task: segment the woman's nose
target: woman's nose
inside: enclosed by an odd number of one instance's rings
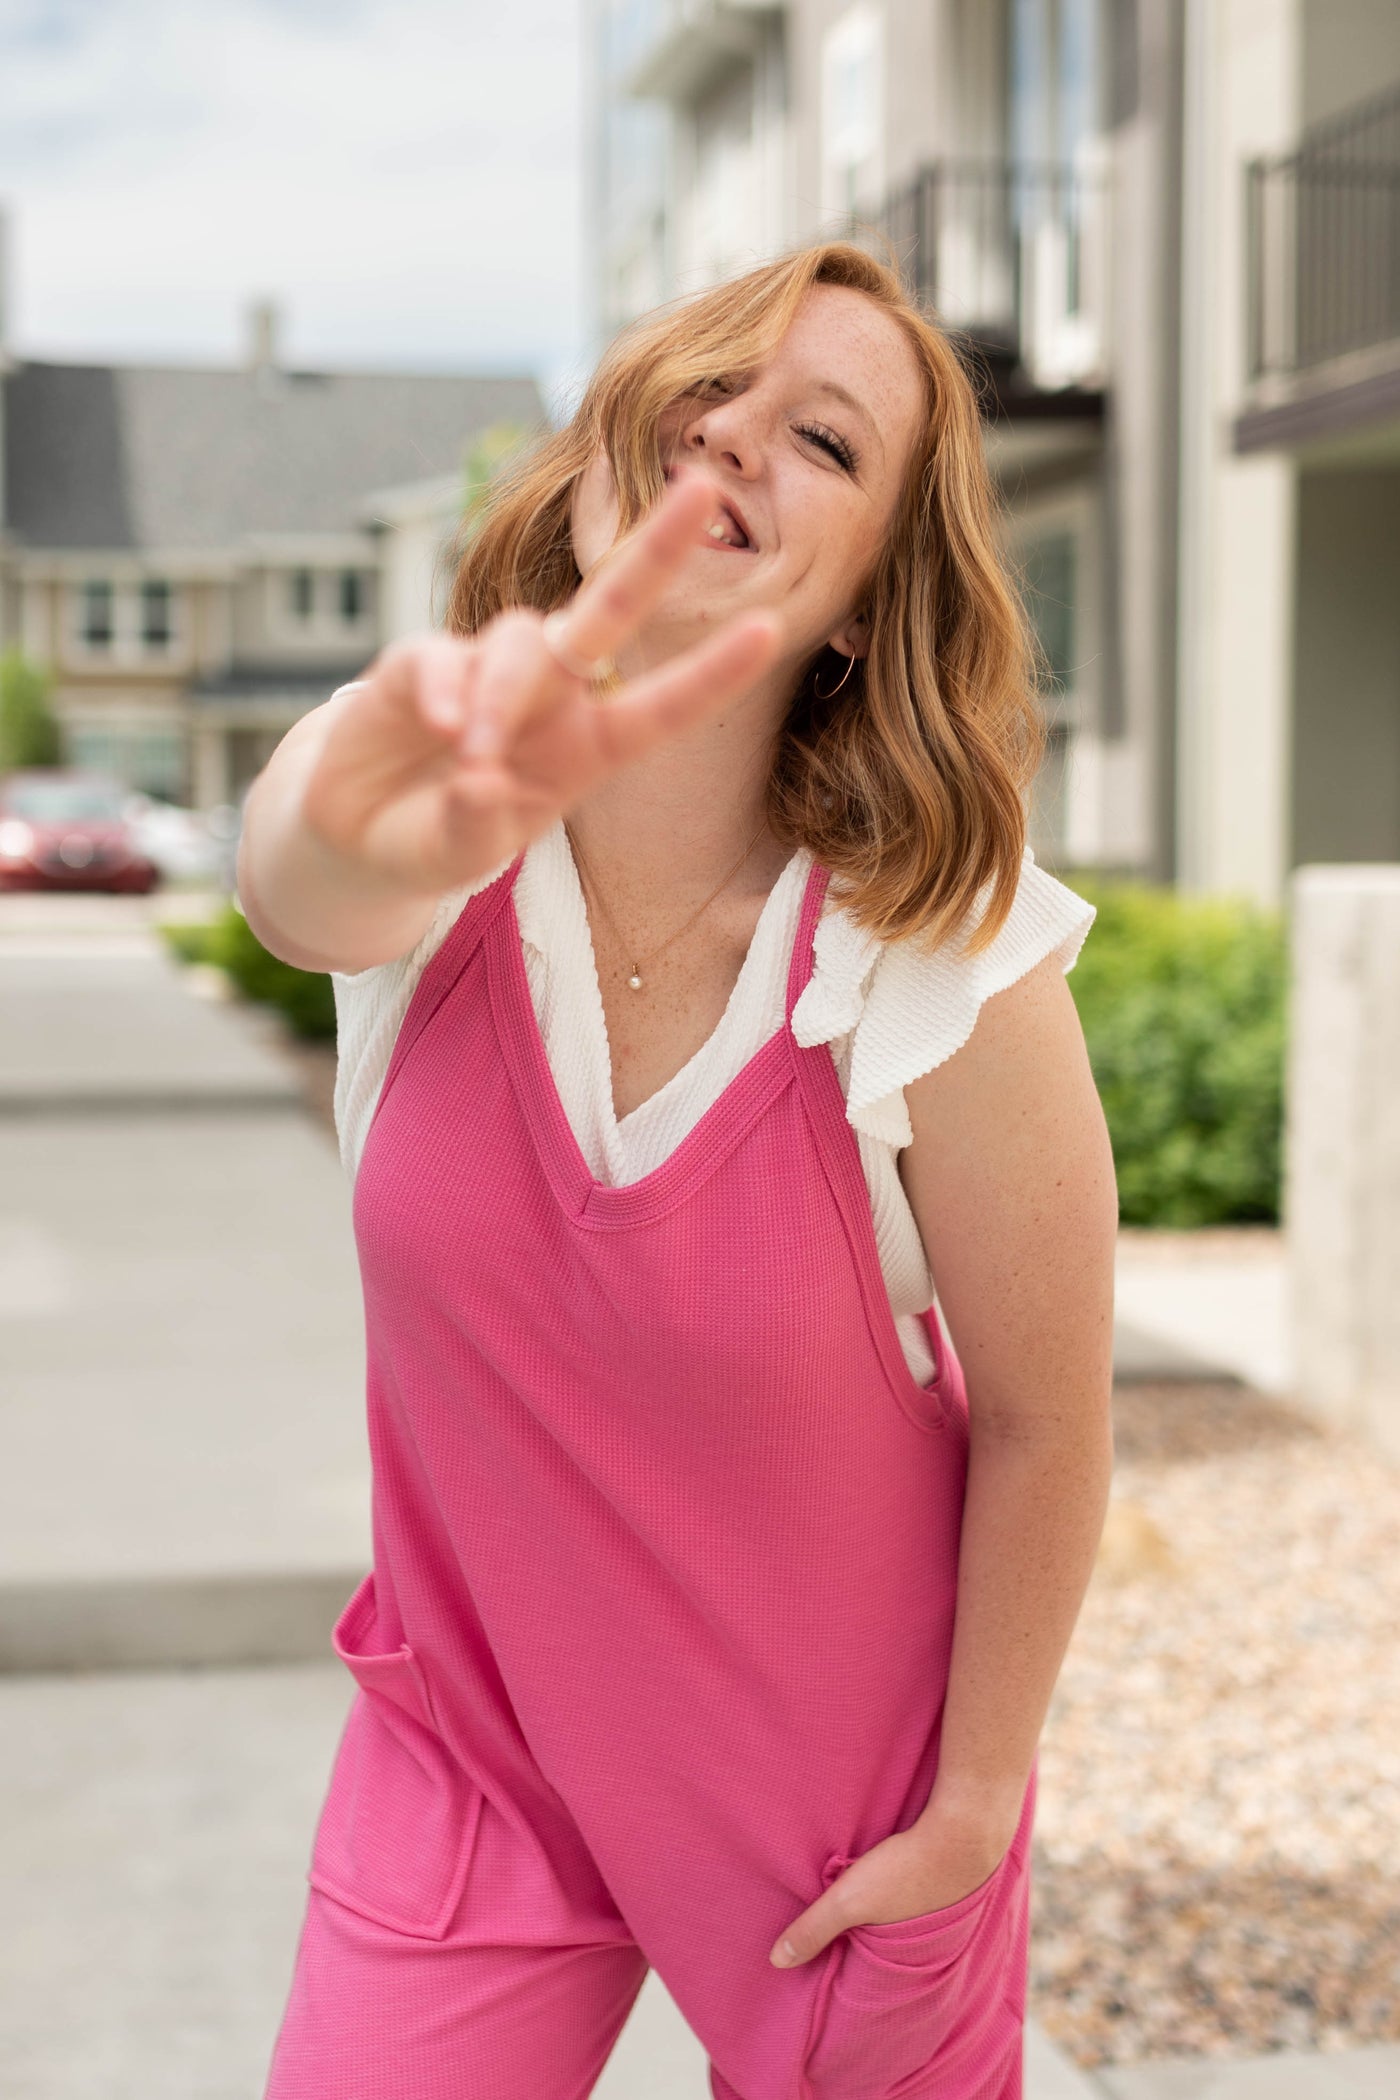
[[[686,450],[707,460],[720,460],[739,473],[747,473],[757,461],[758,447],[755,436],[730,402],[697,418],[686,433]]]

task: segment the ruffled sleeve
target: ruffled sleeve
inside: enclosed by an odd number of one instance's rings
[[[885,943],[859,928],[834,904],[822,912],[814,938],[812,974],[793,1011],[793,1032],[800,1045],[831,1043],[847,1080],[847,1119],[863,1134],[899,1149],[913,1141],[903,1088],[953,1054],[971,1036],[981,1004],[1053,953],[1066,973],[1073,967],[1096,913],[1095,907],[1041,868],[1027,845],[1011,913],[991,944],[976,956],[964,952],[975,920],[931,953],[900,941]]]

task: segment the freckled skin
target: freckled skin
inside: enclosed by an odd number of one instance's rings
[[[755,545],[743,551],[699,541],[620,666],[626,671],[671,655],[738,611],[762,605],[780,605],[787,626],[788,646],[771,679],[779,687],[827,641],[844,653],[864,654],[866,634],[857,602],[892,520],[910,451],[926,410],[925,386],[913,351],[901,328],[863,293],[821,284],[810,291],[772,360],[730,394],[679,404],[662,418],[662,460],[700,463],[739,508]],[[574,553],[584,576],[611,546],[617,525],[616,491],[602,450],[576,487],[573,515]],[[811,433],[816,429],[849,445],[858,456],[852,473]],[[868,411],[866,415],[824,389],[824,382],[842,386]]]

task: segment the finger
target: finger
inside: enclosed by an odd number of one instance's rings
[[[460,639],[437,635],[407,637],[388,646],[372,666],[368,678],[377,685],[381,698],[438,739],[447,740],[460,731],[475,645]]]
[[[842,1910],[833,1900],[833,1890],[829,1890],[790,1924],[770,1951],[770,1962],[774,1967],[789,1968],[803,1964],[819,1953],[846,1928],[847,1922]]]
[[[497,757],[524,720],[548,698],[561,696],[568,676],[543,641],[539,616],[518,610],[500,616],[485,634],[477,663],[460,747],[463,757],[484,761]]]
[[[766,609],[737,617],[712,639],[624,687],[615,695],[597,703],[598,731],[604,755],[609,763],[617,766],[637,758],[668,735],[673,735],[710,715],[748,689],[776,658],[784,630],[778,614]]]
[[[566,640],[569,650],[583,662],[609,658],[633,633],[657,602],[716,510],[716,492],[707,475],[692,469],[682,469],[642,524],[593,568],[567,608]]]

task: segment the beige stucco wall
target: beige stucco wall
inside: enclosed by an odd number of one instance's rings
[[[1323,1420],[1363,1432],[1400,1459],[1400,1094],[1394,1079],[1400,1064],[1400,865],[1300,867],[1291,880],[1292,972],[1284,1208],[1299,1399]]]
[[[303,621],[291,611],[289,578],[296,563],[266,563],[247,566],[239,576],[232,598],[232,653],[241,664],[293,666],[299,663],[319,663],[344,657],[348,664],[360,659],[373,647],[377,629],[376,594],[378,556],[369,544],[351,563],[362,577],[362,613],[357,623],[342,620],[335,600],[336,569],[308,559],[306,565],[316,571],[317,602],[313,616]]]
[[[1231,421],[1241,404],[1245,387],[1243,165],[1251,156],[1290,145],[1298,124],[1301,11],[1297,0],[1187,0],[1186,165],[1182,327],[1183,450],[1181,464],[1177,839],[1178,880],[1188,890],[1236,892],[1278,904],[1289,859],[1289,793],[1295,469],[1285,454],[1239,456],[1232,450]]]
[[[1185,267],[1180,639],[1178,845],[1181,880],[1188,889],[1242,891],[1274,905],[1282,901],[1289,869],[1299,858],[1388,856],[1400,850],[1393,591],[1382,548],[1399,544],[1393,473],[1315,474],[1284,451],[1239,455],[1232,450],[1231,424],[1246,399],[1244,165],[1254,155],[1291,149],[1301,128],[1400,81],[1400,7],[1392,0],[1186,0],[1192,63],[1188,74],[1189,232]]]
[[[1291,820],[1293,857],[1300,861],[1400,861],[1400,595],[1395,586],[1400,547],[1400,466],[1304,472],[1300,476],[1297,556],[1295,709]]]
[[[1300,119],[1305,125],[1324,119],[1400,81],[1400,7],[1395,0],[1306,0],[1303,18]]]

